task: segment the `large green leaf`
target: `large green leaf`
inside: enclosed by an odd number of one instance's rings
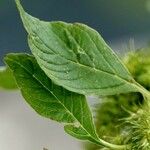
[[[9,89],[7,90],[13,89],[17,89],[17,86],[12,73],[10,69],[7,67],[0,67],[0,89]]]
[[[43,116],[62,123],[65,123],[65,130],[70,134],[77,138],[87,140],[87,139],[91,141],[97,141],[99,140],[96,134],[95,128],[93,122],[91,113],[85,98],[85,96],[68,91],[61,87],[54,84],[45,74],[41,69],[34,58],[34,57],[28,55],[22,54],[9,54],[5,59],[6,62],[12,71],[17,82],[18,86],[21,90],[22,94],[25,99],[35,111],[39,114]]]
[[[34,56],[42,69],[46,74],[48,76],[56,83],[62,86],[71,91],[83,94],[92,94],[109,95],[137,91],[137,90],[133,83],[134,82],[132,77],[128,71],[111,49],[105,42],[99,34],[99,33],[87,26],[79,23],[72,24],[61,22],[45,22],[31,16],[25,12],[20,4],[19,0],[16,0],[17,4],[19,10],[25,27],[28,33],[29,37],[29,45],[31,49]]]

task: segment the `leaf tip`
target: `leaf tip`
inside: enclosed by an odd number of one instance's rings
[[[4,59],[3,59],[6,65],[7,64],[9,66],[11,55],[12,54],[8,54],[6,55],[5,55]]]
[[[15,0],[16,5],[19,12],[22,17],[22,13],[24,13],[25,12],[21,4],[20,0]]]
[[[14,53],[9,53],[5,55],[3,61],[4,59],[5,65],[6,63],[8,67],[11,67],[12,62],[15,60],[17,55]]]

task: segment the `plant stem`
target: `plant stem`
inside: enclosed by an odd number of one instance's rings
[[[130,146],[128,145],[118,145],[109,143],[101,139],[97,140],[94,140],[94,144],[95,143],[98,145],[103,146],[107,148],[109,148],[113,150],[128,150],[126,149]]]

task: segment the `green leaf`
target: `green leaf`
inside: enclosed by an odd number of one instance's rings
[[[0,89],[9,89],[7,90],[13,89],[17,89],[16,81],[14,79],[13,75],[11,71],[8,67],[0,67]]]
[[[55,83],[62,86],[71,91],[86,95],[96,94],[101,95],[110,95],[122,93],[133,92],[138,91],[134,84],[134,80],[128,71],[119,59],[111,49],[105,42],[99,34],[99,33],[87,26],[79,23],[72,24],[61,22],[45,22],[31,16],[24,11],[18,0],[16,2],[23,22],[29,36],[28,40],[30,48],[38,63],[47,76],[51,78]]]
[[[59,122],[61,123],[65,123],[65,130],[71,135],[77,138],[85,140],[98,141],[99,139],[97,136],[93,122],[91,113],[87,103],[86,100],[85,96],[68,91],[65,89],[61,87],[54,84],[45,74],[41,69],[37,63],[34,57],[30,56],[31,55],[19,54],[10,54],[6,56],[5,60],[8,65],[13,72],[15,78],[17,82],[18,86],[21,90],[22,94],[25,99],[36,112],[42,116],[46,117]]]

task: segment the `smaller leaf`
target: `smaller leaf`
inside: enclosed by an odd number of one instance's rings
[[[37,63],[34,57],[28,55],[22,54],[9,54],[5,59],[5,60],[8,65],[12,70],[18,85],[21,90],[22,94],[25,99],[35,111],[39,114],[43,116],[59,122],[61,123],[65,123],[65,131],[71,135],[79,139],[86,140],[94,141],[98,144],[99,139],[96,133],[95,128],[90,110],[86,101],[86,100],[85,96],[75,93],[68,91],[65,89],[61,87],[54,84],[45,74],[41,69]]]
[[[13,75],[11,71],[8,67],[0,67],[0,89],[10,89],[8,90],[13,89],[17,89],[16,81],[14,79]]]

